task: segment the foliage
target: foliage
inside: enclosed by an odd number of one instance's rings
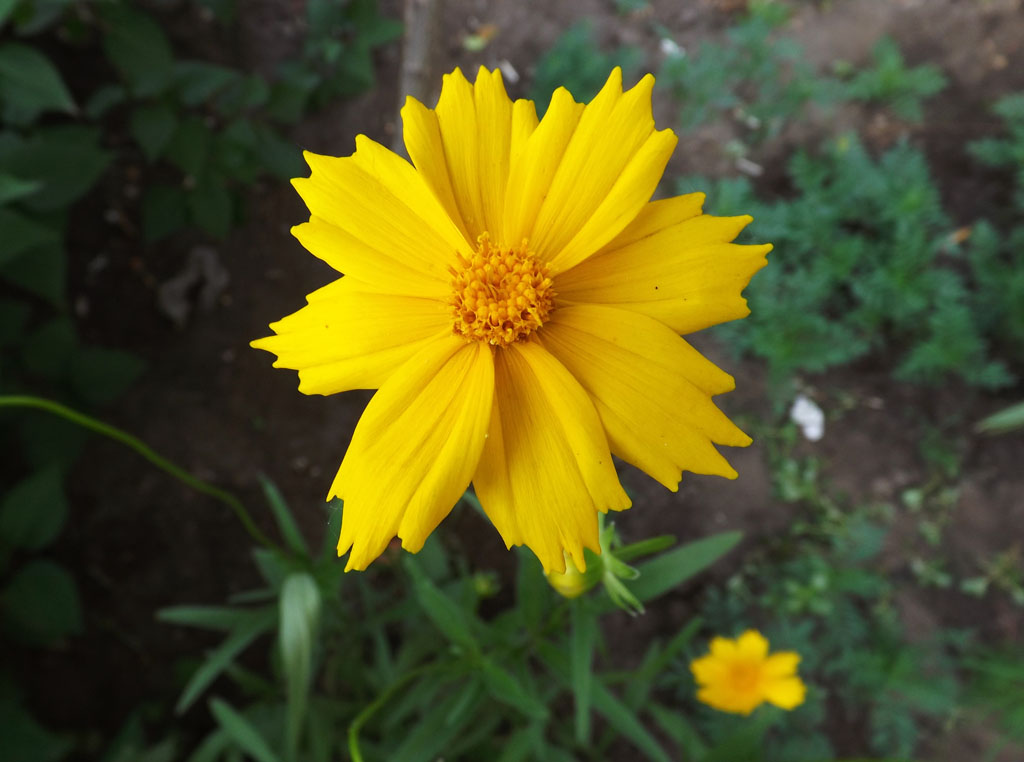
[[[294,97],[295,68],[273,81],[209,61],[180,59],[158,15],[126,1],[80,6],[65,0],[12,0],[0,3],[0,23],[15,33],[0,42],[0,225],[5,241],[0,253],[0,394],[34,390],[87,409],[111,403],[140,375],[142,362],[124,351],[82,344],[66,293],[68,221],[78,203],[91,194],[111,167],[144,167],[140,218],[126,227],[141,228],[148,244],[189,226],[214,237],[225,237],[241,216],[244,190],[265,173],[287,178],[302,171],[298,148],[282,135],[280,123],[298,118],[308,106],[372,85],[371,49],[395,34],[395,25],[377,16],[375,0],[308,4],[312,29],[297,71],[312,85],[298,102]],[[70,513],[62,480],[86,441],[83,431],[59,419],[29,417],[5,407],[0,416],[0,445],[7,456],[0,471],[5,493],[0,503],[0,634],[7,640],[43,648],[58,646],[81,630],[83,617],[72,574],[48,556]],[[68,745],[27,719],[15,690],[0,673],[0,757],[26,760],[59,758]],[[90,93],[68,84],[83,82],[75,68],[83,56],[94,56],[117,80],[90,80]],[[334,65],[329,77],[313,66],[317,60]]]
[[[854,135],[829,142],[818,156],[801,150],[789,162],[789,174],[795,192],[791,198],[768,203],[757,201],[747,180],[724,180],[710,187],[714,213],[749,211],[758,220],[757,237],[775,244],[770,267],[759,273],[746,291],[753,313],[741,326],[724,326],[720,332],[737,350],[765,358],[777,383],[797,372],[819,372],[883,349],[901,354],[893,373],[899,380],[935,383],[954,376],[987,389],[1006,385],[1012,378],[1005,362],[992,358],[990,344],[998,335],[982,309],[983,294],[972,294],[951,229],[922,153],[903,141],[875,161]],[[682,188],[695,187],[694,181],[684,181]]]
[[[892,110],[898,117],[917,122],[922,118],[921,101],[945,87],[945,77],[931,64],[908,68],[896,43],[890,38],[883,38],[874,49],[871,62],[860,68],[844,61],[834,65],[836,77],[822,75],[808,62],[803,47],[795,40],[780,33],[790,14],[785,4],[764,0],[750,3],[748,14],[728,30],[722,42],[703,42],[692,57],[681,52],[668,57],[661,67],[659,81],[670,88],[681,105],[679,121],[684,127],[693,128],[725,115],[734,118],[744,129],[744,141],[755,143],[778,135],[785,126],[803,115],[811,104],[827,109],[841,102],[875,102]]]
[[[530,90],[530,97],[536,102],[538,114],[542,116],[553,91],[564,86],[578,102],[588,102],[600,89],[607,79],[609,71],[616,66],[622,67],[624,81],[631,79],[640,67],[643,59],[642,51],[633,47],[621,47],[606,53],[601,51],[596,41],[593,25],[588,21],[582,21],[569,28],[539,60],[536,66]]]
[[[469,572],[460,558],[448,556],[436,534],[418,555],[391,556],[381,574],[345,575],[333,552],[342,511],[332,504],[324,548],[310,553],[285,502],[270,482],[263,485],[286,545],[253,553],[266,586],[236,596],[234,606],[181,606],[159,612],[164,622],[225,633],[222,641],[190,676],[175,709],[185,713],[226,676],[234,685],[230,695],[243,697],[244,706],[213,697],[207,701],[218,727],[201,741],[189,760],[231,759],[241,752],[260,760],[331,759],[343,757],[345,743],[353,760],[434,760],[442,752],[447,760],[488,760],[601,758],[614,736],[622,737],[652,761],[671,759],[641,718],[643,697],[662,666],[687,643],[685,637],[652,649],[647,671],[617,689],[620,679],[596,668],[604,647],[599,618],[616,608],[606,593],[569,601],[554,594],[533,555],[522,551],[514,591],[501,591],[493,574]],[[738,541],[733,532],[694,542],[638,565],[639,577],[623,583],[638,600],[649,600],[677,586],[712,563]],[[270,680],[242,665],[240,655],[257,647],[270,634]],[[597,739],[590,714],[602,715],[611,732]],[[575,703],[575,714],[553,710],[568,699]]]

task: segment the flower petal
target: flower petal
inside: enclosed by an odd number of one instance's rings
[[[493,349],[481,342],[467,343],[458,337],[448,336],[427,344],[382,386],[364,411],[328,496],[345,500],[338,555],[352,549],[345,570],[366,568],[384,549],[393,536],[399,536],[405,549],[416,553],[432,531],[450,511],[469,484],[484,445],[494,392]]]
[[[746,630],[736,641],[737,655],[747,660],[758,662],[762,661],[767,657],[769,649],[769,643],[757,630]]]
[[[548,189],[530,188],[533,193],[542,190],[543,201],[529,236],[531,248],[541,259],[551,263],[553,272],[567,269],[591,254],[622,231],[650,199],[675,144],[674,134],[669,131],[655,133],[651,105],[652,76],[646,76],[632,89],[623,94],[621,83],[621,70],[616,67],[601,91],[585,108],[565,148]]]
[[[600,421],[586,393],[564,367],[537,343],[519,342],[495,353],[495,399],[487,442],[473,482],[483,508],[501,534],[507,546],[526,544],[535,552],[547,572],[564,572],[565,566],[563,551],[567,551],[580,571],[585,571],[584,547],[600,553],[596,511],[621,510],[631,505],[618,480]]]
[[[790,710],[803,703],[806,693],[806,686],[799,677],[791,677],[770,682],[764,689],[764,695],[766,700],[782,709]]]
[[[307,306],[271,325],[276,335],[252,341],[251,346],[271,352],[279,356],[273,366],[299,370],[299,390],[306,394],[331,394],[357,388],[378,389],[392,373],[432,339],[450,332],[450,320],[443,304],[439,301],[363,291],[359,282],[346,276],[311,294]]]
[[[702,684],[713,684],[727,678],[728,674],[728,667],[724,660],[716,656],[710,654],[691,661],[690,668],[692,673],[697,683]]]
[[[642,313],[661,321],[678,333],[690,333],[712,325],[746,316],[750,312],[741,293],[755,272],[766,264],[765,257],[772,245],[737,245],[729,243],[751,220],[749,216],[726,218],[703,215],[686,218],[652,231],[653,223],[666,220],[671,209],[666,202],[656,202],[648,207],[652,212],[642,215],[614,241],[601,251],[570,270],[559,274],[556,283],[560,298],[566,301],[608,304]],[[685,214],[693,205],[679,202],[677,210]]]
[[[682,470],[735,478],[737,474],[711,443],[745,447],[752,441],[713,404],[710,396],[734,389],[733,380],[666,326],[641,314],[598,305],[576,305],[555,310],[540,334],[542,343],[576,378],[592,398],[608,437],[613,453],[641,469],[672,490],[677,490]]]
[[[309,221],[293,227],[291,232],[307,250],[339,272],[362,283],[365,290],[422,297],[442,299],[447,295],[450,289],[448,282],[431,273],[410,266],[400,257],[391,256],[392,249],[381,250],[374,248],[350,233],[314,215]]]
[[[306,152],[304,156],[311,169],[311,177],[293,179],[293,184],[309,208],[311,215],[333,225],[359,241],[367,248],[375,250],[424,276],[445,282],[449,279],[447,267],[458,262],[456,252],[469,252],[473,250],[420,175],[408,162],[363,135],[356,138],[357,151],[352,156],[339,158],[322,156]],[[360,271],[360,277],[369,278],[370,272]]]
[[[517,159],[511,162],[505,202],[505,239],[500,243],[516,245],[531,237],[535,222],[566,147],[573,135],[585,107],[575,101],[565,88],[558,88],[553,94],[545,115],[525,141],[516,140],[512,146],[517,152]]]
[[[782,678],[791,676],[795,674],[801,658],[799,654],[795,652],[778,652],[770,655],[766,660],[763,668],[763,672],[766,677],[775,678]]]

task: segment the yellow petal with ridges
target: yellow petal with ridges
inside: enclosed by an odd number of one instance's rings
[[[291,232],[307,250],[339,272],[362,282],[366,290],[374,290],[387,293],[442,299],[446,297],[450,289],[448,282],[437,273],[410,267],[402,258],[393,256],[390,251],[374,248],[361,239],[314,215],[308,222],[293,227]]]
[[[447,267],[458,263],[456,253],[473,250],[421,177],[408,162],[362,135],[356,139],[357,151],[352,157],[334,158],[305,152],[304,156],[311,169],[310,177],[293,179],[293,184],[307,205],[311,214],[344,231],[370,248],[381,252],[426,276],[445,281],[448,277]]]
[[[494,391],[493,349],[482,342],[469,342],[451,335],[429,343],[396,372],[377,392],[362,415],[328,496],[345,500],[338,555],[351,551],[345,570],[365,569],[397,534],[405,549],[416,553],[429,535],[451,510],[470,483],[485,442]]]
[[[642,150],[655,130],[650,95],[654,80],[649,74],[627,93],[622,93],[621,70],[615,69],[602,90],[585,108],[562,156],[529,237],[532,249],[545,261],[553,261],[594,216],[639,151],[650,165],[633,166],[630,177],[648,180],[655,170],[659,175],[664,168],[664,150]],[[626,196],[622,199],[628,207],[617,215],[606,212],[603,243],[619,233],[650,198],[651,187],[643,197]],[[627,185],[640,194],[647,184],[634,182]],[[653,145],[659,149],[664,149],[664,136]]]
[[[724,218],[700,215],[669,226],[614,249],[607,248],[557,276],[556,290],[563,301],[605,304],[642,313],[663,322],[678,333],[690,333],[719,323],[744,317],[750,312],[741,293],[755,272],[765,265],[771,245],[739,245],[729,243],[750,220],[747,216]]]
[[[651,235],[671,226],[677,225],[702,214],[702,207],[706,197],[705,193],[693,193],[652,201],[646,204],[630,224],[603,248],[603,251],[613,251]]]
[[[621,232],[647,203],[656,189],[677,142],[675,134],[668,130],[654,132],[631,158],[584,225],[568,244],[550,261],[553,275],[570,268],[589,257]]]
[[[437,116],[445,160],[451,180],[452,190],[462,221],[473,243],[486,229],[482,191],[479,136],[481,127],[478,123],[473,85],[468,81],[458,67],[450,74],[444,75],[441,93],[435,112]],[[507,132],[511,127],[507,123],[503,128]]]
[[[513,113],[513,105],[506,92],[500,70],[487,71],[484,67],[480,67],[473,89],[478,131],[477,145],[479,153],[478,166],[484,230],[488,231],[496,241],[501,241],[503,233],[504,200],[508,181]]]
[[[273,366],[299,370],[299,391],[308,394],[331,394],[352,389],[374,389],[379,387],[429,340],[450,333],[450,320],[444,305],[440,301],[362,291],[358,282],[345,277],[309,296],[309,305],[269,326],[275,335],[252,341],[251,346],[271,352],[279,356]]]
[[[571,375],[539,344],[521,341],[495,353],[495,401],[487,443],[473,482],[483,507],[508,546],[526,544],[538,556],[546,572],[565,572],[564,551],[568,552],[579,571],[585,571],[584,547],[600,553],[596,512],[629,508],[629,500],[620,486],[600,422],[588,396]]]
[[[559,165],[566,146],[572,138],[585,107],[575,101],[565,88],[558,88],[553,94],[545,114],[520,149],[518,141],[512,146],[519,151],[517,160],[511,162],[505,205],[506,244],[517,245],[532,235],[534,224]]]
[[[710,396],[732,390],[734,381],[665,325],[638,313],[597,305],[577,305],[557,309],[540,333],[542,343],[577,379],[594,401],[614,453],[673,490],[677,489],[682,470],[735,478],[737,474],[711,443],[745,447],[752,441],[713,404]]]

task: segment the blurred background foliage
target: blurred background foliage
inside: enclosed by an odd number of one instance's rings
[[[93,758],[114,762],[355,759],[400,761],[612,759],[808,762],[836,759],[836,727],[864,729],[861,753],[876,759],[916,759],[941,734],[982,723],[992,739],[990,759],[1024,739],[1024,662],[1019,651],[995,650],[968,631],[945,628],[916,641],[899,621],[897,585],[876,559],[903,515],[914,525],[905,570],[917,586],[1002,596],[1024,607],[1024,573],[1019,546],[978,560],[976,576],[951,574],[940,544],[958,488],[956,449],[940,437],[920,443],[934,474],[903,492],[901,506],[853,503],[827,481],[782,411],[808,377],[862,362],[882,366],[896,384],[1018,390],[1024,354],[1024,93],[1007,94],[991,107],[996,130],[965,148],[974,161],[1006,174],[1011,204],[965,224],[948,208],[926,153],[910,138],[876,151],[857,131],[824,129],[786,153],[781,191],[759,182],[758,150],[804,121],[830,125],[829,116],[851,106],[876,110],[904,126],[920,124],[947,80],[934,64],[910,65],[895,40],[884,36],[861,65],[840,61],[819,72],[787,31],[789,4],[757,0],[734,15],[723,33],[686,52],[652,15],[647,23],[662,45],[657,59],[637,45],[604,46],[588,20],[572,25],[537,59],[525,88],[542,112],[551,90],[564,85],[581,101],[592,97],[616,64],[632,79],[653,68],[681,131],[720,130],[737,171],[725,177],[671,177],[669,192],[706,191],[710,213],[754,215],[752,239],[774,242],[771,264],[746,290],[753,315],[713,333],[727,349],[765,364],[776,414],[750,424],[767,446],[775,498],[794,507],[799,520],[693,594],[690,625],[637,644],[615,622],[607,592],[567,602],[551,591],[533,557],[520,553],[514,580],[477,569],[435,537],[419,556],[392,557],[369,574],[344,576],[332,550],[341,508],[331,505],[323,549],[310,549],[283,497],[269,480],[262,487],[283,542],[252,551],[263,585],[221,603],[173,607],[158,613],[167,624],[219,633],[215,646],[183,663],[177,702],[160,695],[126,719],[117,737],[88,741],[34,716],[6,665],[0,672],[0,758],[30,762]],[[0,0],[0,350],[0,392],[41,394],[90,412],[114,403],[145,369],[129,352],[82,342],[68,295],[69,221],[113,173],[131,177],[136,193],[117,222],[150,248],[186,235],[220,241],[246,223],[248,192],[263,178],[279,183],[304,172],[290,129],[317,110],[375,87],[375,52],[402,32],[371,0],[308,0],[298,52],[264,76],[215,59],[186,57],[160,3]],[[84,432],[62,419],[1,408],[4,494],[0,503],[0,630],[8,642],[39,649],[60,647],[84,628],[75,575],[50,552],[70,513],[62,482],[87,441]],[[764,708],[751,718],[728,717],[697,704],[688,665],[712,634],[731,634],[759,627],[776,647],[800,652],[809,700],[791,714]],[[677,587],[729,550],[739,537],[716,534],[648,560],[627,588],[643,601]],[[194,7],[229,35],[242,11],[230,0],[201,0]],[[614,0],[614,13],[646,14],[644,0]],[[1019,406],[988,427],[1010,429],[1023,421]],[[181,725],[177,718],[203,703],[205,722]]]

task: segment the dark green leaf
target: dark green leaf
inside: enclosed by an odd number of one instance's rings
[[[26,302],[21,300],[6,299],[0,301],[0,348],[6,347],[24,340],[24,330],[31,312],[31,308]]]
[[[206,102],[215,94],[242,80],[242,75],[231,69],[204,61],[181,61],[175,64],[175,80],[181,100],[186,106],[195,107]]]
[[[279,640],[285,677],[288,708],[286,719],[287,748],[291,751],[297,750],[303,725],[313,667],[313,657],[321,604],[320,594],[315,580],[305,572],[290,574],[282,586],[279,609]]]
[[[69,358],[77,342],[77,338],[73,324],[67,317],[57,317],[49,321],[30,334],[24,346],[22,357],[22,361],[26,369],[32,374],[51,379],[59,377],[64,373],[69,364]]]
[[[213,236],[220,238],[226,237],[231,230],[233,219],[233,199],[222,178],[208,172],[200,183],[187,193],[187,201],[191,217],[196,226]]]
[[[686,544],[642,564],[638,565],[640,577],[625,584],[641,601],[648,601],[673,589],[712,564],[736,545],[742,537],[742,533],[733,531],[722,533]]]
[[[5,24],[21,0],[0,0],[0,27]]]
[[[594,650],[598,634],[595,615],[581,600],[570,601],[571,619],[570,663],[570,678],[575,706],[574,721],[576,742],[583,747],[589,745],[590,729],[590,701]]]
[[[30,195],[39,189],[42,184],[39,180],[25,180],[10,174],[0,173],[0,205],[13,201],[25,196]],[[0,222],[0,229],[7,230],[7,225]]]
[[[422,610],[433,623],[450,641],[474,651],[478,649],[476,637],[473,631],[473,616],[447,596],[432,582],[425,576],[411,556],[406,556],[405,561],[415,585],[416,596]]]
[[[75,110],[75,104],[55,66],[42,54],[32,47],[18,43],[8,43],[0,47],[0,100],[4,121],[21,126],[31,124],[42,113],[49,111],[63,111],[72,114]]]
[[[36,128],[28,139],[22,139],[7,133],[0,136],[0,171],[41,182],[40,188],[33,194],[23,197],[22,203],[35,211],[50,211],[66,207],[89,190],[109,164],[111,156],[99,147],[100,129],[76,125]]]
[[[142,150],[148,161],[152,162],[160,157],[175,131],[177,124],[174,111],[166,103],[154,103],[136,108],[131,115],[130,128],[133,137]]]
[[[273,513],[279,529],[287,544],[293,551],[301,556],[309,556],[309,551],[304,538],[287,503],[277,487],[266,475],[259,474],[259,479],[265,498]]]
[[[82,614],[74,580],[65,568],[49,560],[34,560],[19,569],[0,595],[0,605],[6,625],[16,637],[26,642],[45,646],[54,645],[82,631]]]
[[[482,673],[486,687],[494,699],[500,702],[514,707],[528,717],[538,720],[545,720],[548,716],[548,710],[538,697],[531,694],[513,674],[492,660],[485,659],[482,664]]]
[[[179,188],[163,185],[154,185],[145,190],[142,201],[142,227],[145,240],[151,244],[185,227],[188,219],[186,192]]]
[[[207,162],[212,136],[211,132],[202,119],[196,116],[189,116],[182,120],[175,131],[166,149],[165,156],[185,174],[195,177],[200,175]]]
[[[48,244],[56,244],[60,238],[59,231],[26,215],[12,209],[0,208],[0,228],[3,232],[3,241],[0,245],[0,265],[7,263],[36,248]],[[39,183],[33,183],[26,193],[32,193]]]
[[[70,369],[72,386],[76,393],[88,403],[97,405],[109,403],[125,392],[141,373],[144,368],[144,362],[135,355],[119,350],[85,346],[78,348],[71,357]]]
[[[124,102],[127,98],[127,93],[124,87],[118,84],[107,84],[96,89],[86,102],[82,112],[91,120],[98,120],[112,108]]]
[[[256,610],[218,606],[181,606],[162,609],[157,612],[157,619],[167,623],[213,630],[242,630],[251,628],[255,624],[266,621],[270,613],[270,609]]]
[[[159,94],[167,88],[173,76],[173,54],[169,41],[157,23],[149,16],[124,4],[111,4],[103,7],[102,18],[108,25],[108,31],[103,37],[103,45],[106,55],[136,97],[147,97]]]
[[[251,756],[258,762],[280,762],[280,759],[254,725],[228,704],[219,698],[212,698],[209,703],[211,711],[221,728],[245,753]]]
[[[72,741],[52,733],[43,727],[11,697],[0,698],[0,759],[21,762],[55,762],[64,759],[73,746]]]
[[[31,550],[38,550],[50,544],[59,533],[65,521],[68,510],[67,500],[62,487],[63,475],[60,469],[52,466],[37,471],[10,489],[0,504],[0,545]]]
[[[267,608],[232,632],[220,645],[209,654],[204,662],[192,676],[183,691],[175,707],[175,711],[179,714],[185,712],[211,683],[231,664],[235,657],[248,647],[257,637],[271,629],[276,621],[276,611]]]

